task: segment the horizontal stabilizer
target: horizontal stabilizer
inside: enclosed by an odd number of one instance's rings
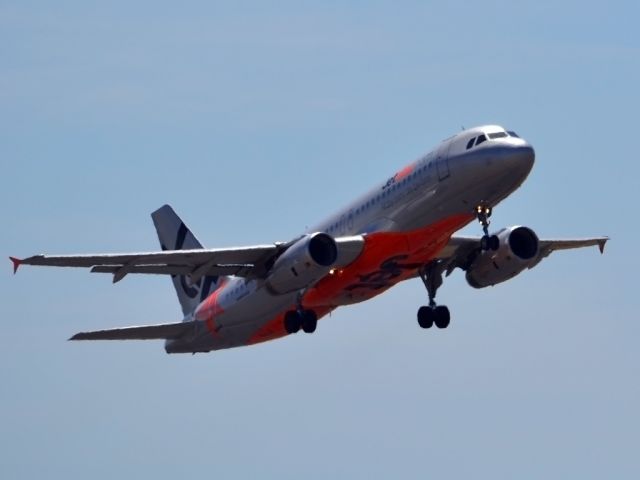
[[[72,336],[69,340],[144,340],[173,339],[178,338],[191,331],[193,331],[195,322],[187,322],[173,323],[143,326],[134,326],[119,328],[87,332],[81,332]]]
[[[22,263],[22,260],[14,257],[9,257],[13,264],[13,273],[15,274]]]

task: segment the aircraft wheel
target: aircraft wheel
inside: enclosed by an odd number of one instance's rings
[[[316,313],[312,310],[305,310],[302,315],[301,327],[305,333],[312,333],[316,330],[317,324],[317,317]]]
[[[433,310],[434,316],[434,322],[437,327],[441,329],[447,328],[450,323],[450,314],[449,309],[445,306],[438,306]]]
[[[434,322],[434,311],[431,307],[423,306],[419,308],[417,315],[418,322],[420,326],[425,329],[432,327]]]
[[[284,326],[287,333],[290,334],[296,333],[300,330],[301,326],[301,321],[300,316],[297,311],[286,311],[284,318]]]

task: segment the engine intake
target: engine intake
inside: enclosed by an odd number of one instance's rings
[[[305,235],[288,248],[275,262],[267,278],[267,284],[276,294],[281,294],[307,287],[318,281],[329,272],[338,258],[338,248],[334,239],[327,233],[318,233]]]
[[[523,260],[530,260],[538,254],[538,237],[532,230],[526,227],[517,227],[513,229],[508,237],[508,243],[513,254]]]
[[[467,282],[474,288],[482,288],[504,282],[516,276],[535,262],[539,253],[539,241],[537,235],[530,228],[522,226],[516,226],[503,229],[495,235],[499,238],[499,248],[495,251],[488,250],[480,252],[467,270],[466,277]]]
[[[338,254],[335,240],[327,234],[323,233],[319,233],[314,235],[313,235],[308,244],[308,251],[310,256],[318,265],[326,267],[332,266],[335,262]]]

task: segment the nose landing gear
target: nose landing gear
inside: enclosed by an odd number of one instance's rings
[[[442,260],[434,260],[420,269],[419,274],[427,290],[429,298],[429,306],[422,306],[418,309],[417,316],[418,324],[423,328],[431,328],[434,324],[438,328],[447,328],[450,323],[450,313],[448,307],[436,304],[435,299],[437,289],[443,284],[442,274],[444,270],[444,266]]]
[[[488,228],[490,224],[489,218],[492,213],[492,208],[485,205],[478,205],[476,208],[476,217],[482,226],[484,234],[481,240],[481,249],[484,251],[491,250],[496,251],[499,247],[499,238],[495,235],[489,235]]]

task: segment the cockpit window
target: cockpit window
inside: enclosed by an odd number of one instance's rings
[[[520,138],[514,131],[508,131],[508,133],[511,137]]]
[[[513,137],[520,138],[515,132],[511,131],[502,131],[498,132],[494,132],[480,135],[469,140],[466,145],[466,149],[468,150],[475,146],[478,146],[488,140],[503,138],[511,136]]]
[[[494,139],[508,137],[508,135],[505,131],[501,132],[489,133],[488,136],[490,139]]]

